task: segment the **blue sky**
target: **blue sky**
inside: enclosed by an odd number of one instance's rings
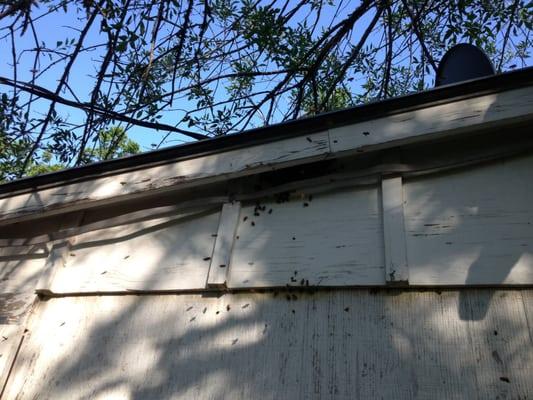
[[[85,24],[85,17],[81,22],[77,19],[84,14],[75,13],[75,4],[70,4],[66,13],[61,9],[44,17],[35,19],[35,28],[38,33],[40,40],[46,43],[47,47],[54,48],[60,41],[64,42],[72,39],[77,40],[79,33],[78,29]],[[99,47],[93,51],[80,55],[76,61],[69,81],[72,89],[81,101],[88,101],[94,84],[94,76],[104,51],[106,47]],[[167,133],[134,126],[128,132],[130,138],[139,143],[143,152],[153,149],[153,144],[159,144]],[[20,57],[18,61],[18,81],[31,81],[34,53],[26,50]],[[59,77],[64,69],[65,63],[61,62],[47,71],[38,79],[37,84],[54,91]],[[9,36],[0,41],[0,48],[2,56],[0,60],[0,75],[12,78],[12,74]],[[85,119],[85,113],[74,108],[58,105],[57,109],[59,114],[68,115],[70,120],[82,124]],[[16,40],[17,50],[25,49],[30,50],[36,47],[33,36],[29,30],[23,36],[17,35]],[[181,119],[179,111],[165,112],[159,122],[174,125]],[[96,23],[94,28],[89,33],[85,42],[93,44],[104,43]],[[192,140],[185,136],[173,133],[161,147],[179,144]],[[353,34],[354,39],[361,35],[360,26],[365,27],[373,15],[369,13],[357,24]],[[35,112],[43,114],[47,112],[49,103],[46,99],[36,102]],[[344,1],[344,7],[336,20],[344,17],[346,12],[353,10],[354,1]],[[175,109],[189,109],[195,106],[180,98],[174,106]],[[334,16],[332,12],[333,8],[325,8],[320,20],[329,22]],[[43,5],[34,11],[34,17],[46,13],[47,6]],[[69,91],[64,91],[61,95],[67,98],[73,98]],[[296,22],[303,20],[303,15],[295,18]],[[261,125],[261,120],[254,120],[255,125]],[[37,70],[42,71],[44,64]],[[184,129],[192,129],[185,126]]]
[[[70,4],[66,12],[62,9],[41,18],[36,18],[34,26],[39,36],[39,40],[45,43],[47,47],[52,48],[59,43],[77,39],[79,35],[79,30],[84,24],[85,20],[80,22],[74,6]],[[74,64],[69,82],[72,88],[81,101],[88,101],[94,84],[94,77],[105,48],[101,47],[89,53],[80,55]],[[129,137],[139,143],[143,151],[154,149],[153,144],[159,144],[167,133],[134,126],[128,132]],[[61,62],[41,75],[36,83],[54,92],[57,85],[59,77],[64,70],[65,62]],[[30,82],[32,75],[34,52],[29,51],[22,54],[18,61],[18,80]],[[0,42],[0,46],[3,56],[0,61],[0,75],[12,78],[9,36]],[[84,122],[85,113],[72,107],[57,105],[58,114],[68,115],[70,120]],[[16,44],[17,50],[35,48],[35,41],[29,29],[25,34],[16,36]],[[161,147],[178,144],[194,140],[183,135],[172,133]],[[95,28],[90,31],[84,43],[104,43],[98,28],[99,24],[95,22]],[[179,115],[165,112],[160,122],[173,125],[180,119]],[[35,111],[44,115],[48,109],[49,102],[45,99],[36,103]],[[322,15],[321,20],[329,22],[333,17],[331,13],[331,8],[325,8]],[[174,108],[192,108],[185,99],[179,99]],[[34,17],[45,14],[47,7],[42,6],[34,11]],[[347,1],[343,11],[350,10],[353,3]],[[62,93],[63,97],[72,98],[71,94],[66,90]],[[371,16],[366,16],[361,22],[365,23]],[[254,121],[256,126],[262,125],[260,121]],[[343,17],[341,12],[336,19]],[[43,68],[37,68],[40,72]],[[191,130],[192,128],[182,127]]]

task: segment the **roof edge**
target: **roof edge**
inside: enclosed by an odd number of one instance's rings
[[[165,164],[177,161],[225,151],[302,135],[342,126],[424,107],[456,101],[461,99],[505,91],[533,84],[533,66],[518,70],[435,88],[403,96],[365,104],[346,109],[294,120],[215,138],[180,145],[130,156],[67,169],[48,174],[38,175],[0,184],[0,194],[32,190],[43,187],[53,186],[69,182],[75,182],[87,180],[104,175],[111,175],[126,170],[136,170],[159,164]]]

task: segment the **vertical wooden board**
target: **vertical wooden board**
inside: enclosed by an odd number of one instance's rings
[[[209,210],[191,215],[159,218],[82,234],[76,238],[76,243],[71,248],[64,267],[55,272],[49,291],[56,294],[94,292],[117,292],[126,291],[194,289],[205,288],[209,264],[213,249],[219,216],[219,211]]]
[[[402,177],[387,177],[382,179],[382,196],[384,241],[385,255],[385,278],[388,283],[407,283],[409,278],[406,250],[406,245],[404,221],[403,198]]]
[[[529,290],[521,292],[526,322],[529,330],[530,343],[533,348],[533,296],[531,296]]]
[[[522,285],[533,283],[533,178],[533,156],[528,156],[444,175],[427,177],[404,182],[406,235],[410,277],[410,284],[431,285],[496,284]]]
[[[412,397],[424,399],[428,398],[443,399],[469,399],[478,398],[478,387],[476,379],[476,372],[479,367],[476,363],[468,329],[468,322],[459,317],[459,303],[460,291],[445,291],[441,292],[419,292],[415,295],[401,294],[392,297],[390,314],[396,330],[391,338],[395,344],[395,348],[402,348],[406,358],[409,360],[409,380],[412,384]]]
[[[230,267],[231,255],[235,239],[235,235],[239,220],[241,205],[239,201],[232,203],[227,203],[223,205],[220,217],[213,254],[210,265],[208,274],[207,283],[207,287],[216,287],[225,286]]]
[[[6,380],[21,341],[24,328],[24,321],[32,302],[35,298],[34,290],[45,263],[47,252],[46,246],[13,246],[0,249],[0,392]]]
[[[520,399],[533,397],[533,389],[530,381],[533,374],[533,356],[530,332],[522,298],[522,293],[531,298],[531,291],[505,291],[487,290],[480,294],[469,291],[461,292],[460,300],[462,308],[462,316],[469,322],[469,330],[476,361],[480,367],[476,371],[480,398],[503,398]]]
[[[3,389],[16,356],[22,339],[23,329],[20,325],[8,324],[0,324],[0,394]]]
[[[383,237],[378,192],[377,188],[370,188],[335,192],[311,197],[302,195],[301,200],[293,200],[280,203],[269,201],[243,207],[232,258],[228,287],[242,287],[299,286],[308,284],[312,286],[373,285],[384,283]]]
[[[350,398],[448,398],[453,399],[492,398],[505,393],[508,398],[527,398],[533,387],[530,362],[533,352],[526,330],[520,293],[507,290],[496,291],[493,296],[488,289],[434,293],[356,290],[309,293],[243,293],[212,297],[197,295],[72,297],[52,299],[40,304],[30,326],[30,336],[24,341],[6,391],[7,399],[159,399],[194,398],[200,400],[218,398],[244,399],[315,398],[327,399]],[[486,304],[490,295],[494,302],[484,319],[473,320],[471,309]],[[508,383],[499,380],[498,359],[511,369]],[[502,324],[502,336],[493,334],[493,324]],[[533,290],[522,292],[533,299]],[[501,383],[491,387],[494,377]],[[502,384],[508,385],[506,392],[501,389]],[[504,321],[503,314],[510,311]]]

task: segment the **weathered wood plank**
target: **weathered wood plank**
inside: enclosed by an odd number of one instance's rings
[[[385,283],[382,227],[377,187],[355,190],[339,191],[311,197],[302,194],[301,198],[280,202],[270,201],[254,205],[243,206],[231,263],[231,270],[228,288],[249,287],[298,286],[376,285]]]
[[[527,292],[522,292],[521,295],[522,295],[522,299],[525,315],[526,324],[527,324],[529,330],[530,344],[532,347],[533,345],[533,297],[529,296]]]
[[[75,237],[76,241],[70,248],[63,268],[56,267],[50,282],[39,287],[40,292],[52,294],[107,292],[188,290],[205,288],[210,259],[212,255],[220,212],[209,209],[206,211],[153,219],[85,233]]]
[[[35,288],[35,293],[48,295],[52,293],[51,289],[54,283],[56,273],[61,273],[61,269],[66,267],[66,263],[72,248],[76,241],[76,237],[70,239],[57,241],[53,242],[52,248],[43,268]],[[76,282],[71,283],[75,286]]]
[[[230,177],[237,177],[309,162],[333,156],[338,157],[356,153],[392,147],[402,144],[429,141],[436,137],[495,127],[506,124],[531,120],[533,116],[533,89],[526,87],[400,113],[332,129],[328,132],[323,132],[285,139],[250,147],[245,150],[239,149],[207,155],[176,162],[65,185],[16,196],[6,197],[0,200],[0,223],[5,224],[18,220],[84,208],[88,206],[121,201],[126,196],[131,198],[178,188],[183,189],[224,180]]]
[[[198,399],[229,398],[237,400],[254,398],[269,399],[435,398],[456,399],[487,398],[530,398],[533,390],[533,347],[528,336],[520,296],[533,297],[533,291],[470,289],[436,292],[384,290],[373,292],[359,289],[300,295],[288,301],[282,292],[278,295],[253,293],[229,294],[218,297],[195,295],[70,297],[49,300],[40,304],[30,327],[31,335],[23,344],[6,391],[6,398],[13,399],[152,399],[193,398]],[[487,318],[478,320],[472,309],[482,310]]]
[[[328,132],[322,132],[299,137],[281,140],[248,148],[244,151],[240,149],[200,157],[96,179],[42,190],[37,193],[24,194],[0,199],[0,222],[12,221],[30,215],[34,218],[38,215],[64,212],[70,206],[81,208],[89,204],[101,204],[105,202],[122,201],[126,195],[130,200],[134,196],[141,196],[147,192],[151,194],[174,188],[177,184],[182,189],[227,179],[229,176],[234,177],[247,175],[273,169],[324,158],[329,152]]]
[[[473,356],[479,366],[476,370],[476,379],[479,398],[504,398],[515,399],[530,398],[533,394],[533,388],[531,383],[523,379],[527,376],[533,376],[533,352],[523,350],[526,346],[532,349],[531,338],[521,295],[531,299],[530,292],[486,290],[481,293],[475,293],[468,291],[461,292],[459,299],[461,308],[459,313],[462,318],[468,321],[468,328]]]
[[[533,156],[527,156],[449,174],[404,181],[406,239],[409,264],[410,283],[418,285],[529,285],[533,284],[533,185]]]
[[[0,248],[0,259],[11,258],[20,258],[18,257],[27,258],[42,258],[48,256],[48,247],[46,243],[40,243],[42,244],[30,245],[13,245],[6,247]]]
[[[502,124],[530,119],[533,114],[533,90],[529,87],[467,99],[415,110],[342,127],[330,129],[331,147],[332,153],[371,151],[377,149],[389,147],[393,144],[410,143],[422,140],[432,140],[438,136],[448,135],[490,127],[494,128]]]
[[[21,323],[25,314],[28,310],[35,296],[32,292],[10,293],[2,292],[0,295],[0,325],[17,325]]]
[[[43,267],[46,261],[46,257],[25,257],[22,255],[15,255],[10,258],[4,258],[0,260],[0,293],[33,293]]]
[[[37,283],[35,290],[36,294],[49,294],[50,292],[49,288],[51,287],[55,276],[61,269],[65,267],[70,252],[72,247],[80,236],[59,240],[52,241],[48,244],[51,246],[51,251],[47,258],[41,274]],[[62,228],[75,228],[79,226],[83,219],[83,212],[78,212],[75,216],[75,221],[70,221],[67,225],[59,224],[58,230],[62,230]],[[56,232],[52,232],[49,236],[53,236]]]
[[[240,202],[225,203],[222,208],[213,254],[210,265],[207,281],[207,287],[225,287],[230,268],[230,261],[240,214],[241,206]]]
[[[415,292],[411,295],[392,296],[391,301],[386,304],[387,313],[395,316],[389,327],[383,326],[383,332],[389,332],[394,346],[409,361],[403,365],[405,374],[405,381],[411,382],[410,393],[404,397],[410,398],[429,399],[479,399],[476,377],[477,369],[484,369],[483,365],[478,366],[472,346],[472,339],[477,340],[481,338],[471,336],[468,327],[469,321],[460,314],[463,289],[459,291],[427,292]],[[465,292],[472,292],[474,296],[483,296],[485,290],[475,291],[464,289]],[[406,392],[410,386],[401,385]],[[388,386],[394,387],[394,382],[390,381]]]
[[[10,371],[15,359],[21,343],[24,328],[20,325],[12,324],[0,324],[0,397],[4,398],[2,394],[6,384]]]
[[[404,221],[403,198],[402,177],[387,177],[382,179],[382,198],[383,220],[385,258],[386,283],[407,283],[409,279],[409,275],[406,252],[406,245]]]

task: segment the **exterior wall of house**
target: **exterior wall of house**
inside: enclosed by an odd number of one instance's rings
[[[533,290],[478,289],[419,291],[353,289],[320,291],[312,293],[286,292],[224,294],[216,296],[189,294],[63,297],[40,302],[33,312],[26,336],[3,398],[52,400],[91,399],[149,400],[176,399],[449,399],[525,399],[533,396],[533,328]]]
[[[0,230],[0,335],[0,380],[7,382],[2,399],[38,399],[293,398],[506,398],[519,399],[533,397],[533,244],[533,157],[532,152],[463,168],[425,170],[422,163],[414,170],[365,170],[352,167],[345,175],[285,183],[256,194],[244,186],[234,202],[214,194],[188,199],[176,197],[78,211],[33,222],[24,222]]]
[[[177,209],[160,216],[145,210],[143,215],[110,227],[102,227],[56,241],[50,252],[47,278],[39,281],[37,291],[46,294],[63,294],[201,290],[219,285],[229,289],[245,290],[255,288],[300,287],[379,286],[394,284],[418,286],[493,285],[533,285],[533,156],[529,155],[450,172],[407,179],[385,178],[380,186],[373,184],[337,189],[314,187],[285,196],[278,195],[252,202],[236,202],[232,208],[208,205],[185,211]]]

